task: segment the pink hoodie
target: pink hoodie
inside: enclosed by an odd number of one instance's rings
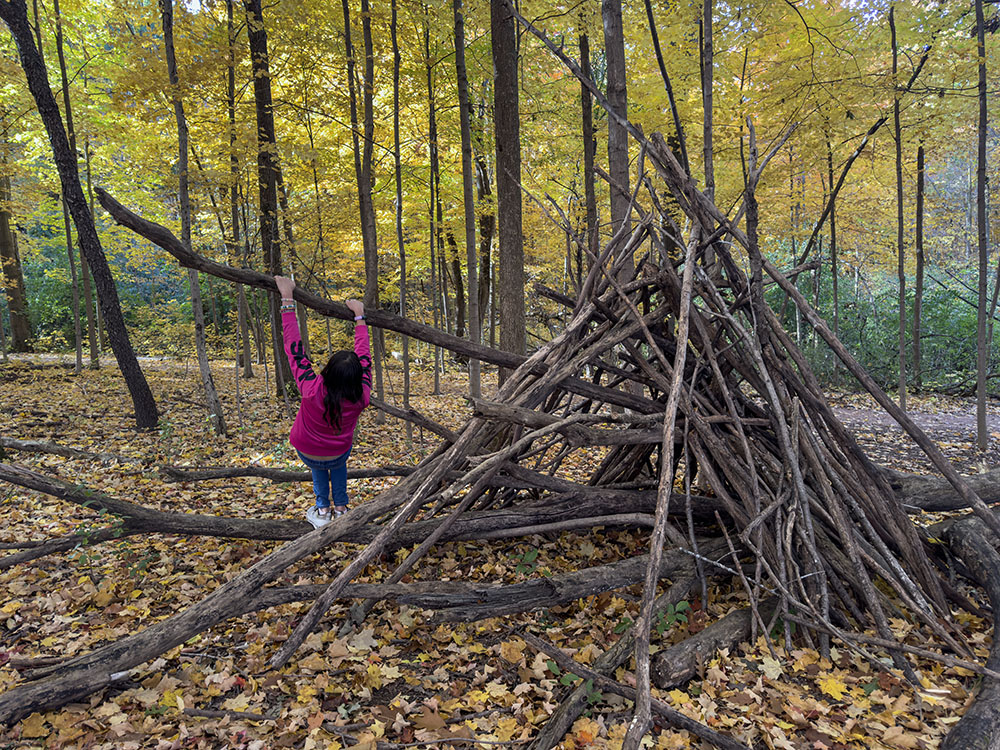
[[[285,311],[282,315],[284,344],[294,378],[302,396],[301,404],[289,436],[290,444],[303,454],[319,457],[332,457],[341,455],[351,449],[356,424],[362,410],[369,405],[371,385],[369,336],[367,327],[362,321],[356,324],[354,330],[354,351],[362,362],[362,400],[356,403],[348,400],[341,401],[340,431],[335,430],[324,417],[324,397],[326,390],[322,378],[313,371],[312,365],[305,355],[294,311]]]

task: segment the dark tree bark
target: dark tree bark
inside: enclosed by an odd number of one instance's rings
[[[921,339],[922,318],[922,300],[924,288],[924,268],[923,225],[924,215],[925,159],[924,147],[922,143],[918,146],[917,157],[917,171],[915,233],[915,258],[916,262],[914,288],[913,329],[913,372],[914,387],[920,391],[922,384]]]
[[[76,355],[75,371],[78,375],[82,369],[82,326],[80,296],[80,278],[77,272],[69,211],[64,198],[63,208],[67,253],[71,276],[72,298],[72,308],[74,323],[74,340]],[[61,88],[66,126],[70,149],[75,159],[77,154],[76,135],[73,119],[68,77],[64,51],[62,21],[59,0],[54,0],[53,9],[56,21],[56,47],[61,79]],[[88,327],[93,325],[89,319],[90,311],[89,306],[86,312]],[[86,266],[86,261],[81,255],[81,267]]]
[[[458,246],[453,232],[449,229],[445,231],[448,248],[448,253],[451,271],[451,278],[455,293],[455,336],[466,337],[466,314],[467,310],[466,301],[465,286],[462,272]]]
[[[465,24],[462,0],[453,0],[456,71],[458,90],[462,152],[463,198],[468,284],[468,334],[472,343],[480,343],[479,287],[477,261],[475,201],[474,196],[474,175],[471,125],[471,107],[465,57]],[[470,395],[477,399],[481,393],[480,362],[473,358],[468,361]]]
[[[891,37],[892,63],[893,111],[895,150],[895,165],[897,212],[897,262],[898,296],[898,396],[900,408],[905,411],[907,407],[906,344],[906,277],[905,272],[904,217],[902,170],[902,146],[900,116],[900,101],[901,91],[897,83],[898,67],[898,51],[894,11],[896,6],[892,3],[889,10],[889,22]]]
[[[490,303],[490,292],[493,281],[493,273],[491,253],[493,237],[495,232],[496,222],[495,206],[491,184],[491,178],[484,141],[484,134],[486,127],[486,100],[480,100],[479,115],[477,125],[473,133],[478,209],[479,213],[478,222],[480,232],[479,247],[478,321],[479,325],[479,342],[483,342],[483,328],[486,312]]]
[[[84,301],[88,326],[89,365],[90,369],[99,369],[100,365],[101,337],[103,330],[99,316],[99,307],[95,310],[93,302],[93,285],[89,265],[85,261],[82,266]],[[92,183],[91,152],[89,134],[86,134],[84,142],[84,152],[86,179],[86,186],[88,203],[92,216],[95,212],[95,202]]]
[[[10,318],[11,332],[10,350],[16,352],[26,352],[31,350],[31,332],[29,312],[21,265],[16,238],[12,224],[10,207],[12,199],[5,140],[0,156],[0,261],[4,278],[4,286]]]
[[[585,208],[588,257],[586,264],[587,270],[598,256],[599,250],[598,217],[596,199],[594,166],[596,150],[596,137],[593,125],[593,101],[588,87],[581,83],[582,136],[584,151],[584,170],[583,174],[585,197]],[[589,39],[588,34],[581,34],[579,40],[580,57],[583,74],[588,78],[592,78]],[[578,259],[577,266],[577,289],[581,288],[585,265]]]
[[[626,69],[621,0],[602,0],[602,12],[604,31],[605,55],[607,67],[607,98],[613,112],[622,119],[627,118],[627,98]],[[629,174],[628,133],[617,117],[610,116],[608,120],[608,162],[611,179],[610,192],[610,211],[613,234],[630,220],[629,213]],[[622,273],[630,275],[630,269],[623,269]]]
[[[355,171],[356,175],[366,276],[364,303],[368,311],[378,306],[378,259],[377,228],[372,193],[373,181],[372,158],[374,142],[374,115],[373,108],[374,86],[374,56],[369,1],[362,0],[361,6],[363,42],[365,58],[364,77],[362,84],[363,124],[363,134],[359,137],[355,55],[352,40],[350,10],[348,0],[343,0],[345,39]],[[375,391],[380,398],[383,394],[382,354],[383,348],[381,334],[376,330],[373,340],[373,361],[375,373]]]
[[[977,364],[977,446],[980,451],[986,451],[989,435],[987,424],[987,380],[989,364],[990,343],[987,339],[987,318],[989,313],[987,293],[988,259],[986,199],[987,177],[987,137],[988,133],[985,25],[982,0],[975,0],[977,32],[978,78],[978,101],[979,105],[976,194],[978,256]]]
[[[497,291],[499,300],[500,348],[511,353],[524,354],[527,348],[526,331],[522,221],[521,168],[517,62],[516,23],[505,0],[491,0],[491,38],[494,75],[494,104],[498,229],[498,258]],[[501,381],[507,376],[501,371]]]
[[[714,199],[715,182],[714,175],[713,128],[713,70],[714,60],[713,37],[713,0],[703,0],[703,11],[701,21],[701,41],[700,52],[701,86],[703,102],[703,150],[705,181],[705,194],[710,199]]]
[[[428,203],[429,234],[428,238],[431,276],[431,294],[433,313],[433,324],[435,328],[441,328],[443,306],[438,275],[438,258],[440,245],[441,227],[440,223],[441,207],[439,193],[439,161],[437,137],[436,110],[434,91],[434,62],[431,57],[429,8],[424,4],[424,20],[423,33],[428,102],[428,108],[430,173]],[[434,350],[434,395],[440,395],[440,378],[443,361],[441,348],[436,346]]]
[[[16,42],[21,63],[26,75],[28,85],[48,134],[59,173],[62,189],[78,234],[81,248],[91,267],[111,346],[130,393],[135,408],[136,424],[139,429],[151,429],[157,425],[158,414],[153,395],[139,365],[125,325],[115,284],[81,185],[75,155],[71,150],[55,99],[52,94],[44,64],[33,39],[25,0],[0,0],[0,18],[6,23]]]
[[[833,304],[833,333],[839,340],[839,281],[838,248],[836,228],[836,197],[832,193],[828,202],[829,209],[830,231],[830,255]],[[833,191],[833,158],[832,147],[829,140],[827,140],[827,158],[828,176],[831,192]],[[834,362],[834,382],[837,382],[840,370],[839,363]]]
[[[393,104],[394,171],[396,195],[395,217],[396,235],[400,267],[399,296],[400,316],[405,318],[407,314],[407,284],[406,251],[403,230],[403,197],[399,114],[400,74],[401,58],[397,34],[397,19],[398,13],[397,0],[391,0],[391,41],[393,57]],[[403,409],[410,409],[410,374],[409,339],[405,334],[402,338],[403,374]],[[406,421],[406,428],[407,441],[412,440],[413,434],[412,423]]]
[[[236,34],[234,23],[234,0],[226,0],[228,49],[226,98],[229,135],[230,181],[229,185],[231,236],[229,241],[231,261],[235,262],[240,256],[239,174],[239,159],[236,146],[237,136],[236,129],[235,98]],[[237,338],[244,378],[253,378],[253,372],[249,338],[249,310],[243,285],[237,283]],[[249,258],[247,253],[242,259],[241,266],[248,265]]]
[[[260,234],[264,266],[268,274],[277,275],[283,272],[278,220],[276,140],[273,111],[266,30],[262,13],[261,0],[243,0],[247,14],[249,47],[253,74],[253,85],[256,113],[258,150],[257,154]],[[277,295],[268,295],[268,305],[273,359],[275,366],[277,390],[279,397],[293,384],[290,368],[284,355]]]

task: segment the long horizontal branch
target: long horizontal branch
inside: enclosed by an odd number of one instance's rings
[[[277,288],[272,276],[248,269],[241,269],[215,262],[186,248],[170,230],[161,225],[143,218],[122,205],[102,188],[96,188],[99,201],[116,222],[140,235],[172,255],[184,266],[230,281],[275,292]],[[376,308],[366,311],[366,319],[371,325],[408,336],[484,362],[514,370],[528,358],[481,345]],[[645,413],[654,413],[661,408],[653,401],[630,393],[602,387],[576,378],[567,378],[562,384],[566,389],[585,397],[630,408]],[[297,285],[294,298],[305,306],[325,316],[348,320],[353,320],[353,314],[344,304],[325,299]],[[537,368],[540,374],[548,368],[539,362]]]

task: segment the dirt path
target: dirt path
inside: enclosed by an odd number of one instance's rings
[[[913,421],[927,433],[956,465],[961,474],[979,473],[1000,465],[1000,410],[994,403],[988,406],[987,424],[990,435],[987,451],[981,453],[976,448],[976,409],[974,400],[937,396],[912,398],[908,411]],[[853,433],[858,441],[877,462],[900,470],[921,473],[937,473],[923,452],[913,442],[896,421],[877,405],[865,398],[851,395],[831,398],[836,414]]]

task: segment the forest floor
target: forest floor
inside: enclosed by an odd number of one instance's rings
[[[626,630],[637,610],[638,586],[548,610],[466,624],[432,624],[428,612],[386,602],[375,607],[359,630],[340,632],[351,603],[337,603],[287,667],[273,672],[266,663],[309,604],[288,605],[232,619],[135,670],[86,702],[31,716],[0,731],[0,748],[303,748],[520,747],[532,739],[573,681],[519,639],[520,631],[537,633],[589,664]],[[286,407],[265,396],[265,377],[237,381],[232,363],[213,367],[232,435],[225,440],[210,434],[199,400],[197,364],[170,360],[144,363],[163,415],[158,432],[135,433],[127,393],[112,364],[75,376],[62,360],[31,356],[0,366],[0,435],[122,455],[130,461],[109,464],[14,451],[7,459],[132,502],[168,510],[275,518],[300,517],[311,502],[311,488],[253,478],[168,485],[155,472],[159,464],[299,467],[286,441],[291,418]],[[76,532],[81,543],[70,556],[45,558],[0,572],[0,691],[21,682],[22,670],[42,659],[80,654],[178,612],[280,545],[274,543],[149,536],[87,546],[88,533],[112,521],[37,493],[0,485],[0,542],[6,547]],[[653,693],[684,713],[756,747],[791,749],[936,748],[973,696],[976,674],[930,661],[916,662],[923,684],[914,689],[890,667],[879,668],[842,647],[828,661],[802,643],[778,649],[775,660],[763,638],[715,656],[684,688]],[[413,579],[517,581],[643,554],[647,532],[597,529],[519,540],[441,543],[414,571]],[[990,449],[983,455],[974,450],[974,403],[935,396],[911,396],[910,408],[964,474],[1000,465],[1000,419],[992,417]],[[837,393],[832,402],[875,461],[906,471],[924,471],[924,458],[866,397]],[[437,444],[430,435],[409,445],[400,424],[391,419],[379,425],[370,409],[362,417],[351,465],[414,464]],[[630,705],[615,696],[593,693],[593,703],[562,741],[560,748],[619,748],[631,714]],[[744,603],[741,589],[714,587],[690,598],[688,613],[663,623],[654,650],[680,640]],[[412,406],[451,428],[463,424],[467,411],[460,374],[444,380],[444,395],[432,396],[429,375],[415,376]],[[340,543],[288,570],[285,582],[326,583],[360,548]],[[990,639],[988,624],[963,612],[955,618],[979,658],[985,661]],[[647,739],[651,748],[703,747],[687,734],[659,724]],[[352,480],[348,487],[356,503],[372,498],[395,479]],[[366,570],[359,581],[380,582],[391,568],[384,560]],[[916,631],[912,623],[899,617],[891,622],[900,638]],[[400,372],[389,371],[389,401],[400,388]]]

